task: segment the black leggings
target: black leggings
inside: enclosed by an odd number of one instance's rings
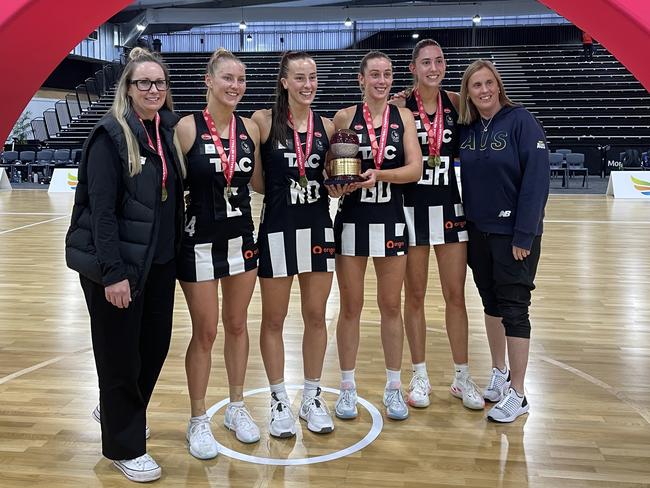
[[[512,254],[512,235],[494,234],[481,232],[473,224],[468,223],[469,238],[468,247],[468,263],[473,273],[474,280],[482,300],[485,314],[495,317],[501,317],[505,330],[506,336],[513,337],[530,338],[530,325],[528,309],[530,305],[531,291],[535,289],[534,281],[541,250],[541,236],[536,236],[532,245],[530,255],[522,261],[515,260]]]
[[[90,315],[93,348],[99,383],[102,432],[102,451],[104,456],[114,460],[133,459],[146,453],[145,431],[147,406],[168,352],[171,338],[176,269],[174,260],[166,264],[153,264],[142,292],[124,309],[117,308],[106,300],[103,286],[81,276],[81,282]]]

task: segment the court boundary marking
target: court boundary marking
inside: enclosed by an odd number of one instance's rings
[[[69,218],[69,215],[64,215],[50,219],[33,223],[18,227],[9,229],[2,231],[0,231],[0,235],[2,235],[19,230],[25,229],[28,228],[47,223],[52,222],[66,218]]]
[[[225,446],[215,439],[218,447],[218,452],[230,458],[250,463],[271,466],[294,466],[315,464],[334,460],[345,457],[361,450],[371,444],[379,435],[383,428],[383,417],[376,407],[362,397],[358,397],[358,402],[371,414],[372,422],[370,430],[361,440],[350,446],[331,453],[318,456],[302,458],[291,458],[287,459],[264,457],[246,454],[236,451]],[[229,403],[229,398],[225,398],[208,409],[206,413],[211,418],[220,410]],[[244,397],[266,392],[270,393],[270,387],[263,387],[244,392]],[[340,390],[321,386],[321,390],[330,393],[339,394]],[[287,390],[302,390],[304,385],[287,385]],[[295,420],[300,423],[300,418]]]

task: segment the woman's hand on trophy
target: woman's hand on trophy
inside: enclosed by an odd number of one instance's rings
[[[353,191],[359,188],[371,188],[375,186],[377,179],[377,174],[381,171],[373,168],[371,168],[359,175],[364,181],[357,182],[350,185]]]
[[[337,184],[335,185],[325,185],[326,188],[330,197],[335,198],[339,198],[352,191],[351,189],[351,185],[347,184],[341,185]]]

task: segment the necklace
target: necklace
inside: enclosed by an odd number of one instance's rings
[[[488,129],[490,124],[494,117],[493,115],[488,121],[486,125],[482,117],[480,119],[483,126],[483,130],[484,134]]]

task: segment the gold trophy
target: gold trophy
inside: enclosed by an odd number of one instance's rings
[[[359,182],[365,180],[360,176],[361,170],[361,160],[356,157],[359,151],[359,142],[358,135],[353,131],[349,129],[339,129],[333,135],[330,140],[330,152],[333,156],[329,163],[329,178],[324,181],[325,185],[342,185]]]

